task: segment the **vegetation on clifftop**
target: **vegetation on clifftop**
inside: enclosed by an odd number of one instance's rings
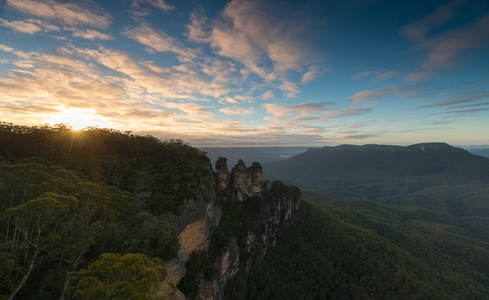
[[[114,130],[93,128],[82,131],[74,131],[64,125],[28,127],[2,123],[0,127],[0,298],[15,297],[19,299],[54,299],[63,294],[68,298],[73,295],[83,298],[77,288],[81,281],[75,282],[70,274],[88,274],[84,268],[101,264],[107,253],[131,254],[136,252],[138,256],[122,256],[140,261],[164,261],[176,256],[179,245],[175,229],[164,221],[164,215],[170,213],[179,214],[178,209],[185,199],[199,196],[203,185],[212,174],[208,159],[202,152],[178,140],[162,142],[151,136],[137,136],[128,132],[122,133]],[[164,275],[158,267],[158,280]],[[154,284],[149,284],[148,289],[154,290]],[[118,265],[118,259],[112,261]]]

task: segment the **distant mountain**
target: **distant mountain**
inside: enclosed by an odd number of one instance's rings
[[[489,158],[489,148],[481,148],[479,149],[468,149],[469,152],[476,155],[483,156]]]
[[[389,183],[396,182],[397,188],[379,191],[365,191],[363,196],[378,197],[400,192],[409,192],[416,191],[429,186],[441,184],[484,183],[489,182],[489,159],[474,155],[462,149],[454,147],[444,143],[424,143],[409,146],[369,145],[360,146],[348,145],[342,145],[334,147],[312,148],[285,161],[281,161],[269,166],[267,173],[278,178],[291,180],[304,188],[309,188],[319,186],[326,186],[338,189],[350,189],[352,185],[360,181],[366,183]]]
[[[306,151],[310,147],[205,147],[200,149],[205,151],[212,162],[216,162],[219,157],[226,157],[230,165],[237,164],[240,159],[246,163],[251,165],[254,162],[260,162],[260,164],[265,165],[279,161],[288,159],[293,156]]]
[[[312,148],[285,161],[278,162],[268,166],[266,173],[271,178],[293,183],[304,189],[318,188],[327,189],[343,196],[359,196],[384,203],[416,205],[435,210],[447,212],[459,216],[489,216],[489,159],[443,143],[423,143],[405,147],[385,145],[366,145],[362,146],[342,145],[334,147]]]

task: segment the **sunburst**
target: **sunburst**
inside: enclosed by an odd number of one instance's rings
[[[67,109],[63,109],[62,112],[49,118],[44,121],[51,125],[61,124],[65,124],[70,127],[74,130],[81,130],[88,127],[104,126],[106,122],[103,118],[97,115],[93,109],[73,108],[69,108]]]

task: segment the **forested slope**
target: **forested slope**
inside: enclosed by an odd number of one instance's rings
[[[332,204],[306,204],[307,213],[305,221],[288,231],[282,242],[269,253],[264,262],[235,277],[227,288],[227,299],[485,299],[489,297],[489,243],[480,240],[476,234],[460,226],[454,217],[414,207],[403,207],[399,208],[380,205],[364,199],[354,199],[343,203],[342,207]]]
[[[205,153],[179,140],[161,141],[151,136],[141,136],[109,129],[88,128],[82,131],[75,131],[63,125],[26,127],[0,123],[0,299],[160,299],[165,296],[169,299],[196,298],[223,299],[225,286],[238,271],[263,260],[268,250],[276,244],[287,229],[303,219],[300,191],[297,187],[262,180],[262,168],[257,161],[247,168],[242,160],[229,171],[224,157],[219,158],[214,171]]]
[[[287,181],[306,189],[314,190],[319,193],[334,194],[342,198],[355,196],[369,199],[384,204],[413,205],[462,217],[485,232],[489,237],[489,159],[443,143],[425,143],[408,146],[367,145],[361,146],[343,145],[335,147],[312,148],[303,153],[269,167],[267,173],[270,178]]]
[[[106,129],[91,129],[83,131],[74,131],[62,125],[58,126],[25,127],[2,123],[0,131],[0,296],[21,299],[54,299],[61,295],[83,299],[89,297],[96,298],[107,293],[116,285],[126,284],[125,294],[111,295],[124,298],[134,294],[144,298],[156,294],[159,283],[166,277],[166,270],[162,262],[176,256],[179,245],[176,229],[163,220],[164,215],[170,212],[178,215],[178,208],[185,199],[197,196],[195,189],[206,177],[213,176],[208,159],[202,152],[179,141],[162,142],[151,136],[139,136]],[[120,265],[119,272],[126,274],[121,280],[119,274],[104,274],[104,266],[108,261]],[[101,268],[97,272],[80,271],[93,263],[93,268]],[[141,265],[137,272],[123,270],[131,265]],[[105,275],[114,277],[106,283],[96,283]],[[99,256],[104,253],[119,253],[119,256]],[[72,280],[68,283],[69,273],[80,270],[72,276]],[[145,277],[144,281],[132,280]]]

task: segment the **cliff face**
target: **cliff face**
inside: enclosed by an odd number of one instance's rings
[[[213,176],[207,178],[203,178],[194,192],[195,197],[191,198],[185,200],[179,216],[172,215],[167,217],[167,221],[179,230],[179,237],[180,248],[178,252],[178,257],[170,261],[165,262],[168,272],[168,278],[161,284],[162,294],[169,299],[185,299],[184,295],[176,289],[176,284],[186,275],[186,269],[185,265],[188,260],[191,253],[195,251],[208,250],[211,235],[214,228],[218,225],[221,218],[221,210],[220,206],[216,205],[217,196],[214,187],[217,179]],[[208,168],[212,169],[210,164]]]
[[[219,158],[215,166],[215,177],[203,179],[197,192],[198,196],[185,201],[185,206],[178,217],[174,216],[168,219],[180,230],[179,238],[181,246],[178,257],[166,263],[169,275],[166,281],[162,283],[163,294],[169,299],[223,299],[226,284],[240,270],[262,260],[270,247],[274,246],[288,227],[303,219],[305,213],[301,210],[300,190],[296,187],[287,186],[280,182],[262,182],[262,168],[259,163],[253,163],[248,169],[242,160],[229,172],[226,158]],[[198,263],[191,259],[191,253],[198,253]],[[206,271],[199,267],[206,260],[208,264]]]

